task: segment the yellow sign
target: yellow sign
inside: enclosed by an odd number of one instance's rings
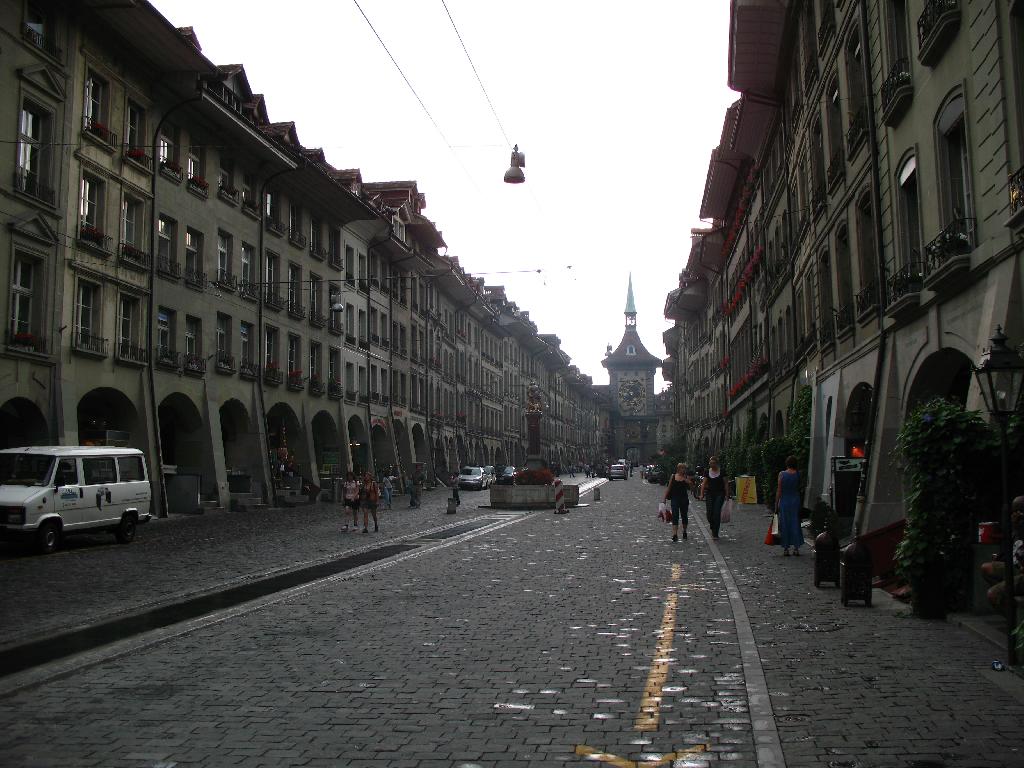
[[[757,493],[756,478],[753,476],[738,476],[736,479],[736,490],[737,502],[741,504],[758,504]]]

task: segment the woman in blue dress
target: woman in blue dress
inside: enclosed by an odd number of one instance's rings
[[[790,556],[790,548],[794,549],[793,554],[799,556],[799,549],[803,542],[803,537],[800,525],[800,513],[801,505],[799,484],[800,476],[797,470],[797,460],[795,456],[789,455],[785,461],[786,469],[779,473],[776,497],[776,507],[779,518],[779,531],[784,552],[784,556]]]

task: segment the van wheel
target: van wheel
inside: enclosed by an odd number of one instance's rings
[[[137,524],[134,514],[126,513],[122,518],[115,532],[115,536],[118,543],[123,544],[130,544],[134,539],[136,534]]]
[[[38,530],[36,536],[37,549],[42,554],[50,554],[54,552],[59,548],[61,537],[61,530],[59,524],[55,521],[50,520],[43,523]]]

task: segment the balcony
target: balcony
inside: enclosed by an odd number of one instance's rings
[[[305,379],[304,379],[302,370],[294,370],[288,372],[286,385],[289,390],[296,391],[300,391],[304,389]]]
[[[919,49],[918,58],[921,63],[927,66],[933,66],[938,62],[957,34],[961,23],[961,16],[959,0],[927,0],[923,11],[917,23]]]
[[[356,390],[352,389],[346,389],[345,394],[345,399],[350,402],[354,402],[357,400],[358,394]]]
[[[340,313],[333,312],[329,314],[328,325],[328,331],[333,334],[339,336],[343,334],[343,324],[340,317]]]
[[[387,337],[381,337],[380,342],[380,346],[384,349],[390,349],[390,339]]]
[[[836,335],[839,340],[842,340],[849,335],[853,331],[854,321],[854,309],[852,305],[846,305],[835,311],[835,317]]]
[[[177,261],[165,256],[157,256],[157,272],[161,275],[175,280],[181,278],[181,268]]]
[[[107,339],[102,337],[95,336],[87,332],[79,331],[75,331],[72,336],[72,349],[76,352],[96,357],[103,358],[107,357]]]
[[[370,401],[373,403],[379,403],[381,399],[380,393],[376,391],[370,391]]]
[[[380,336],[374,333],[370,335],[371,343],[377,346],[380,346]]]
[[[321,378],[317,375],[312,375],[309,380],[308,387],[309,393],[314,396],[322,396],[325,390],[325,386]]]
[[[186,353],[184,356],[182,370],[185,375],[196,377],[201,377],[205,375],[206,371],[206,358],[199,354],[195,353]]]
[[[219,199],[232,206],[237,206],[239,202],[239,191],[233,187],[222,182],[219,182],[217,195]]]
[[[256,363],[244,357],[243,358],[239,365],[239,378],[246,380],[254,380],[257,378],[259,371]]]
[[[219,268],[216,273],[214,283],[216,286],[224,290],[232,292],[236,290],[237,285],[235,276],[228,269]]]
[[[913,97],[913,85],[909,59],[904,57],[897,60],[894,64],[882,85],[881,92],[882,120],[886,125],[895,126],[901,119],[911,104]]]
[[[948,225],[931,241],[924,247],[924,269],[925,275],[924,286],[930,290],[937,291],[952,284],[969,271],[971,259],[970,255],[974,248],[975,222],[973,218],[955,219]]]
[[[329,381],[327,387],[327,397],[334,400],[340,400],[344,395],[344,390],[339,380]]]
[[[922,264],[918,259],[901,266],[887,279],[886,316],[895,319],[903,316],[920,306],[920,293],[923,281]]]
[[[100,144],[107,151],[113,151],[114,147],[118,144],[118,136],[103,123],[92,117],[85,116],[83,119],[83,135],[88,138]]]
[[[86,223],[80,225],[78,237],[79,244],[100,252],[104,255],[110,255],[108,244],[111,238],[97,227]]]
[[[180,165],[173,159],[168,158],[160,161],[159,168],[159,172],[162,176],[176,184],[180,184],[184,177],[184,173]]]
[[[252,194],[243,190],[241,197],[241,211],[251,218],[259,220],[260,215],[258,201],[256,201]]]
[[[308,317],[309,323],[312,327],[319,328],[323,328],[327,323],[327,317],[318,310],[311,308]]]
[[[59,61],[62,57],[62,51],[56,44],[52,35],[46,35],[38,31],[28,24],[22,24],[22,38],[31,45]]]
[[[323,262],[328,256],[328,250],[317,243],[310,243],[309,248],[309,253],[312,258]]]
[[[305,309],[300,299],[294,297],[288,299],[287,306],[287,314],[294,319],[300,320],[306,317]]]
[[[187,182],[187,189],[194,194],[204,199],[208,198],[209,188],[209,184],[204,177],[198,174],[189,174]]]
[[[361,392],[358,396],[358,401],[360,405],[368,405],[369,401],[368,393],[363,393]]]
[[[286,303],[284,298],[276,288],[272,287],[266,289],[266,291],[264,299],[266,307],[278,311],[282,310],[285,306]]]
[[[834,12],[827,2],[822,9],[823,17],[818,30],[817,39],[819,54],[823,53],[826,45],[834,34],[836,30]]]
[[[272,386],[277,386],[281,384],[284,378],[282,373],[275,363],[267,363],[263,371],[263,382]]]
[[[369,340],[365,337],[360,337],[358,341],[358,348],[365,350],[369,350]]]
[[[187,286],[200,290],[206,289],[207,284],[207,276],[205,272],[200,269],[186,268],[184,275],[185,282]]]
[[[809,92],[817,80],[819,72],[818,67],[818,62],[816,58],[812,56],[805,64],[804,71],[804,90]]]
[[[832,309],[826,312],[826,317],[818,329],[818,340],[819,348],[823,349],[832,345],[835,341],[836,333]]]
[[[234,356],[225,350],[218,350],[215,356],[215,369],[218,373],[227,374],[233,374],[236,369]]]
[[[826,174],[826,182],[829,192],[834,191],[841,181],[845,180],[845,173],[846,167],[845,158],[841,149],[836,149],[829,162]]]
[[[824,182],[817,182],[814,187],[811,194],[811,203],[812,213],[815,219],[827,210],[827,194]]]
[[[129,243],[121,242],[120,246],[118,262],[123,266],[140,271],[146,271],[150,268],[151,262],[150,254]]]
[[[123,152],[123,158],[126,160],[136,164],[147,172],[152,172],[153,164],[153,160],[144,147],[138,146],[130,146],[126,145]]]
[[[345,333],[345,341],[348,345],[352,346],[356,346],[356,337],[350,333]]]
[[[159,346],[157,349],[156,363],[157,367],[169,370],[178,370],[181,366],[181,354],[168,347]]]
[[[243,298],[255,301],[258,299],[258,285],[250,280],[243,279],[239,282],[238,287],[239,295]]]
[[[1024,222],[1024,167],[1022,167],[1008,176],[1008,182],[1009,210],[1010,216],[1006,222],[1005,226],[1016,229],[1020,227]]]
[[[301,230],[295,227],[290,227],[288,231],[288,239],[289,243],[298,248],[303,249],[307,248],[307,237]]]
[[[341,258],[340,253],[336,251],[331,251],[328,255],[328,265],[336,269],[341,270],[343,266]]]
[[[56,197],[54,189],[43,183],[40,173],[19,168],[15,171],[14,186],[17,191],[52,206],[56,205]]]
[[[268,214],[264,222],[265,229],[272,234],[281,237],[285,236],[285,224],[272,215]]]
[[[847,158],[852,160],[867,136],[867,115],[866,108],[862,107],[850,116],[850,123],[846,134]]]
[[[855,302],[857,318],[862,321],[868,317],[877,310],[879,300],[877,286],[875,283],[868,283],[855,297]]]
[[[149,358],[147,350],[132,344],[131,340],[123,339],[117,342],[116,351],[116,360],[121,363],[131,365],[142,366],[147,364]]]
[[[26,331],[12,333],[9,328],[5,333],[5,340],[8,351],[12,351],[27,352],[37,354],[47,354],[46,342],[45,338],[39,334]]]

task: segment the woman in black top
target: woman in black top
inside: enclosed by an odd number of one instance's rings
[[[709,470],[702,484],[700,495],[705,501],[707,518],[712,531],[713,539],[718,539],[721,520],[721,512],[723,504],[728,497],[728,486],[724,475],[721,471],[717,457],[712,456],[709,460]]]
[[[671,501],[673,530],[672,541],[677,543],[680,520],[682,520],[683,532],[683,539],[687,538],[689,490],[693,488],[693,482],[687,472],[687,465],[683,463],[678,463],[675,474],[671,477],[664,497],[665,501]]]

